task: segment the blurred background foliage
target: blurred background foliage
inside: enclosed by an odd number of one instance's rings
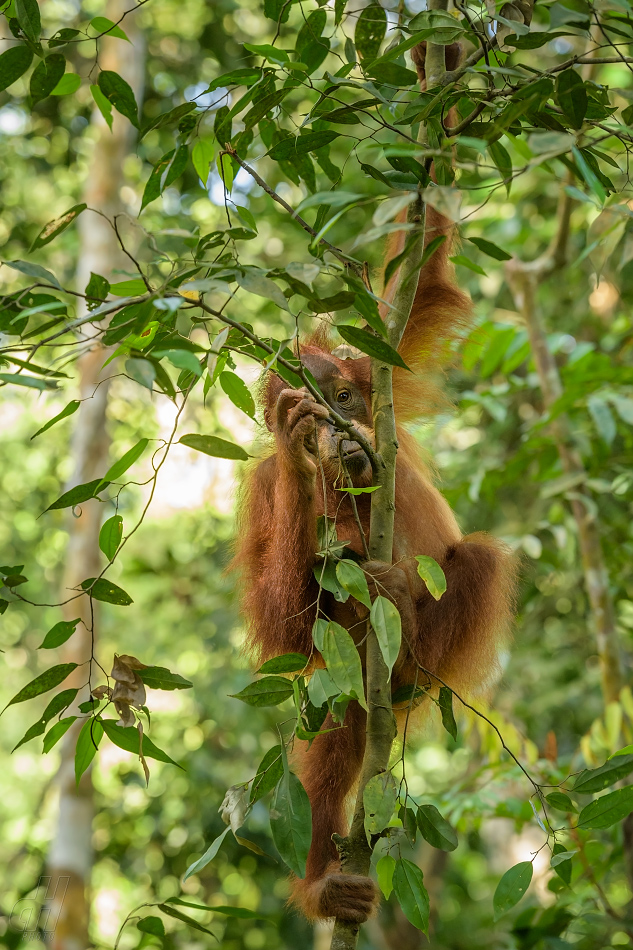
[[[94,771],[98,814],[94,825],[93,938],[96,946],[111,947],[125,915],[139,904],[179,894],[181,874],[223,828],[217,809],[228,786],[251,778],[263,754],[275,742],[284,711],[252,710],[229,697],[250,680],[229,562],[237,475],[234,464],[202,458],[179,446],[161,472],[155,503],[113,574],[135,598],[127,611],[104,605],[99,628],[99,653],[105,665],[116,650],[177,671],[194,682],[193,691],[151,694],[152,737],[187,769],[154,763],[148,791],[135,758],[105,742]],[[458,278],[474,297],[477,324],[446,377],[453,405],[414,432],[437,463],[441,484],[465,531],[488,530],[508,541],[522,557],[519,619],[490,715],[511,748],[541,780],[559,781],[570,771],[597,764],[633,735],[633,700],[629,691],[603,710],[598,663],[569,500],[577,486],[566,483],[549,429],[543,424],[541,392],[502,265],[468,246],[468,255],[486,275],[458,266]],[[575,864],[570,888],[537,857],[533,887],[515,914],[494,923],[491,898],[502,871],[540,849],[544,839],[529,803],[531,789],[485,722],[462,714],[457,743],[423,719],[406,753],[410,793],[435,802],[460,831],[460,848],[449,856],[422,843],[415,848],[432,901],[432,946],[440,950],[630,946],[632,932],[603,907],[625,914],[632,897],[622,856],[621,827],[594,835]],[[610,230],[592,202],[578,202],[572,214],[571,261],[564,273],[540,286],[541,303],[565,388],[565,403],[587,471],[593,515],[600,524],[624,661],[629,668],[633,627],[632,529],[633,371],[630,307],[633,294],[633,245],[628,223]],[[29,592],[35,601],[56,602],[69,526],[63,513],[40,514],[61,491],[73,467],[69,441],[72,419],[30,444],[30,435],[74,395],[71,385],[60,395],[3,389],[0,404],[0,548],[4,563],[32,565]],[[0,106],[0,244],[3,258],[22,258],[41,226],[80,199],[94,142],[89,95],[51,96],[29,113],[20,107],[19,92]],[[186,4],[163,0],[145,5],[138,18],[147,53],[144,99],[145,119],[204,92],[210,79],[235,66],[249,65],[241,43],[271,41],[271,23],[255,0],[191,0]],[[256,805],[245,833],[272,857],[255,855],[229,838],[212,864],[186,882],[183,892],[207,903],[238,905],[262,912],[266,920],[235,920],[200,914],[229,950],[318,947],[322,936],[286,907],[286,872],[274,856],[265,805]],[[0,737],[4,760],[0,778],[0,890],[4,915],[34,888],[43,870],[54,819],[57,748],[41,757],[38,739],[9,754],[37,713],[22,707],[4,713]],[[562,166],[553,162],[515,180],[509,195],[499,188],[468,222],[468,230],[528,260],[540,253],[552,238]],[[211,230],[226,221],[221,181],[213,171],[206,190],[191,169],[142,215],[141,224],[178,257],[190,232]],[[0,690],[0,705],[49,662],[36,652],[45,631],[60,618],[58,608],[36,609],[14,605],[0,620],[0,641],[6,672]],[[114,459],[144,434],[164,437],[174,417],[169,406],[116,375],[107,413]],[[258,235],[247,247],[248,260],[269,268],[297,260],[296,226],[242,173],[232,196],[257,218]],[[228,434],[246,442],[262,432],[214,389],[206,401],[193,394],[185,429]],[[148,134],[125,162],[120,197],[132,216],[137,214],[149,169],[171,145],[158,129]],[[414,949],[428,942],[409,926],[391,900],[362,937],[364,947]],[[72,228],[36,258],[70,283],[80,249]],[[245,296],[240,318],[281,337],[283,317],[271,303]],[[363,209],[354,209],[329,236],[347,249],[369,221]],[[211,939],[167,920],[167,947],[210,946]],[[75,17],[74,4],[53,0],[43,7],[44,18],[56,26]],[[599,78],[633,96],[630,74],[618,67],[604,67]],[[147,489],[130,486],[122,497],[124,519],[139,513]],[[0,940],[9,947],[42,945],[8,928],[6,916],[0,923]],[[157,939],[129,928],[121,947],[153,945]],[[77,46],[76,71],[88,71],[95,50]],[[486,181],[488,171],[462,172],[460,188]],[[278,189],[296,205],[305,191],[286,183]],[[1,275],[4,293],[21,280],[4,268]],[[374,265],[380,260],[380,240],[363,248]],[[545,59],[561,52],[558,39],[538,52]],[[367,177],[357,189],[378,194],[379,184]],[[338,165],[346,159],[340,139],[331,150]],[[87,14],[103,13],[102,3],[83,2]],[[535,15],[548,17],[547,3]]]

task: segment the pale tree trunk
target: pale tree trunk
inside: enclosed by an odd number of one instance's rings
[[[59,809],[56,829],[48,857],[48,915],[51,950],[85,950],[89,945],[90,876],[93,859],[92,847],[93,791],[90,770],[85,772],[77,788],[74,773],[74,752],[79,728],[71,728],[66,736],[56,783],[59,790]],[[99,478],[107,469],[110,444],[106,424],[109,384],[104,378],[112,372],[111,366],[101,371],[108,352],[97,344],[80,358],[78,365],[80,397],[83,401],[77,414],[72,443],[74,471],[67,488]],[[113,111],[113,127],[111,132],[96,108],[91,122],[98,131],[83,197],[89,208],[99,210],[110,220],[123,210],[119,194],[123,181],[123,164],[133,145],[133,128],[127,119]],[[89,501],[81,504],[81,516],[71,520],[62,591],[63,598],[84,579],[98,575],[104,564],[97,545],[103,510],[99,502]],[[80,255],[77,268],[77,289],[83,292],[92,272],[110,279],[113,269],[126,264],[111,225],[100,215],[86,211],[78,220],[80,239]],[[100,67],[118,72],[130,83],[139,102],[143,83],[144,53],[141,38],[130,15],[122,25],[132,44],[116,38],[102,40]],[[65,619],[83,619],[64,651],[64,660],[83,664],[92,655],[96,618],[90,616],[90,605],[86,597],[65,605]],[[79,687],[87,681],[87,668],[83,665],[65,685]],[[116,23],[123,9],[119,0],[112,0],[105,12]],[[87,690],[78,696],[78,703],[88,699]]]

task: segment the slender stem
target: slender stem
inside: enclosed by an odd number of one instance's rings
[[[283,198],[268,185],[265,181],[252,167],[242,160],[232,146],[227,145],[222,154],[226,153],[244,169],[266,193],[284,208],[300,225],[306,231],[315,238],[317,233]],[[358,276],[362,278],[363,274],[363,265],[347,255],[321,237],[319,244],[323,246],[347,267],[351,269]]]
[[[364,825],[364,789],[371,778],[387,769],[396,727],[391,705],[391,694],[389,670],[384,661],[375,633],[368,622],[366,640],[366,691],[368,708],[365,751],[352,824],[348,837],[337,842],[343,873],[368,875],[373,847],[368,843]],[[391,563],[393,555],[396,459],[398,446],[393,400],[392,366],[372,359],[372,404],[377,460],[374,470],[374,485],[380,486],[380,491],[372,493],[369,552],[372,559]],[[395,295],[387,326],[389,341],[392,347],[398,347],[411,312],[417,289],[419,268],[423,252],[425,215],[420,197],[409,208],[408,220],[420,234],[420,239],[412,243],[411,252],[401,266]],[[356,950],[360,925],[337,919],[332,936],[331,950]]]

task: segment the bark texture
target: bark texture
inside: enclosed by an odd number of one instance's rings
[[[56,784],[59,792],[59,806],[55,834],[49,850],[47,873],[51,879],[48,892],[51,896],[49,920],[56,923],[49,939],[52,950],[83,950],[90,945],[89,931],[90,905],[89,887],[93,856],[92,848],[93,792],[90,770],[85,772],[77,788],[74,773],[74,753],[81,720],[66,733]],[[101,371],[108,352],[99,346],[87,349],[78,362],[80,397],[83,401],[77,414],[72,442],[74,470],[66,489],[102,476],[108,467],[109,441],[106,425],[109,384],[103,379],[113,371]],[[102,212],[110,220],[123,210],[119,192],[123,183],[123,163],[133,143],[134,130],[127,119],[113,111],[112,133],[96,108],[92,117],[92,126],[98,130],[83,197],[88,206]],[[81,505],[81,516],[70,519],[68,544],[62,589],[63,600],[84,578],[96,576],[104,566],[97,546],[103,511],[101,504],[93,500]],[[77,289],[83,292],[92,271],[110,279],[113,269],[123,265],[124,261],[112,226],[102,217],[87,210],[78,220],[81,252],[77,268]],[[141,38],[131,18],[126,18],[123,26],[133,45],[117,38],[104,40],[100,60],[102,68],[116,71],[132,85],[138,100],[142,91],[144,58]],[[63,661],[84,664],[94,650],[94,622],[87,598],[80,598],[64,606],[65,619],[72,620],[80,616],[82,621],[64,649]],[[87,681],[86,666],[74,672],[64,685],[79,687]],[[122,15],[120,0],[112,0],[105,13],[114,22]],[[79,703],[89,698],[86,691],[76,697]]]

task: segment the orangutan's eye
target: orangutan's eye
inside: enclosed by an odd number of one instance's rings
[[[349,405],[352,400],[352,395],[350,391],[346,389],[342,389],[337,393],[336,398],[337,402],[342,406]]]

